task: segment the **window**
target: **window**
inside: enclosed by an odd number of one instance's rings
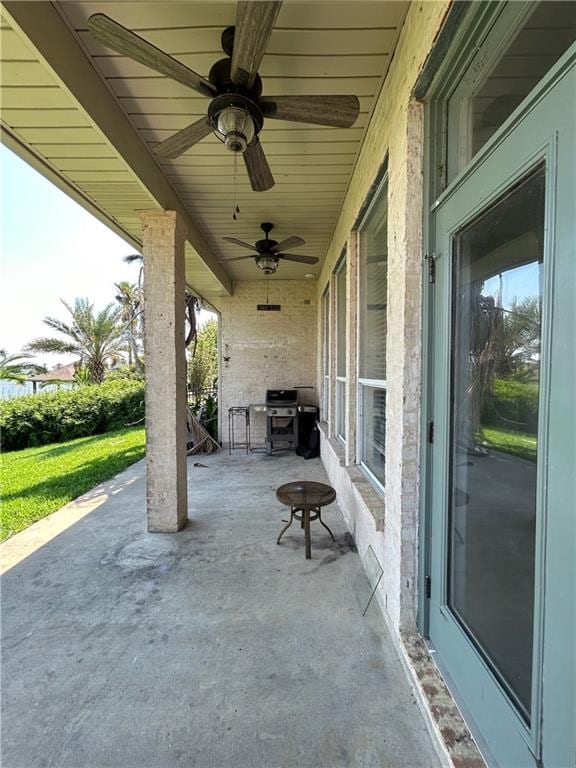
[[[346,390],[346,266],[346,257],[344,256],[337,267],[336,274],[336,434],[341,440],[346,441],[345,418]]]
[[[387,197],[388,183],[385,177],[359,229],[359,431],[360,463],[378,484],[384,485],[386,414],[386,346],[387,324],[387,261],[388,257],[387,238]]]
[[[477,6],[481,17],[479,27],[487,35],[483,43],[470,58],[457,84],[443,97],[447,99],[447,141],[445,151],[447,155],[447,177],[444,185],[451,182],[454,178],[504,123],[539,81],[565,52],[576,39],[576,3],[571,0],[546,0],[546,2],[488,4]]]
[[[322,419],[327,422],[329,418],[329,405],[330,383],[329,370],[330,348],[329,349],[330,340],[329,325],[330,325],[329,302],[329,291],[327,288],[322,297],[322,327],[321,331],[322,337]]]

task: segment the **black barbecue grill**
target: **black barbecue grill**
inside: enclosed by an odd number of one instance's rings
[[[298,390],[293,389],[266,391],[267,437],[267,447],[269,455],[273,451],[275,444],[296,445],[298,441]]]

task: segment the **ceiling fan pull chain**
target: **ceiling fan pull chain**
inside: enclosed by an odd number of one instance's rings
[[[237,186],[237,153],[234,153],[234,161],[233,184],[234,210],[233,215],[233,220],[237,220],[237,216],[240,212],[238,203]]]

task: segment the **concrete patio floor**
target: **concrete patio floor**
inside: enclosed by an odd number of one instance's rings
[[[5,572],[2,588],[2,768],[169,768],[176,766],[207,768],[333,768],[341,766],[407,768],[434,767],[440,763],[390,638],[376,607],[361,615],[371,591],[336,503],[322,515],[337,537],[334,545],[325,530],[313,522],[311,562],[304,559],[303,531],[294,523],[278,547],[275,541],[287,511],[275,500],[274,488],[292,479],[326,480],[320,460],[305,461],[293,455],[223,454],[189,459],[189,523],[178,535],[145,533],[145,465],[142,461],[67,507],[95,508]],[[47,530],[60,513],[41,524]],[[18,541],[11,540],[9,554],[18,548]]]

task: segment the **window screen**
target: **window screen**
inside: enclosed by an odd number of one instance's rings
[[[346,260],[344,256],[337,268],[336,279],[336,431],[338,436],[344,440],[346,439],[345,422],[346,382]]]
[[[387,269],[388,257],[387,234],[387,178],[377,192],[373,203],[359,230],[359,413],[360,459],[362,464],[379,484],[384,484],[386,416],[386,346],[387,324]]]
[[[336,310],[337,314],[336,329],[337,337],[336,341],[337,355],[337,377],[346,377],[346,261],[344,259],[340,266],[337,274],[336,289],[337,294],[336,299]]]
[[[387,317],[387,261],[388,257],[387,242],[387,183],[380,191],[378,199],[373,206],[360,232],[360,264],[359,268],[360,286],[359,318],[360,326],[360,378],[382,380],[386,380],[386,339]]]

